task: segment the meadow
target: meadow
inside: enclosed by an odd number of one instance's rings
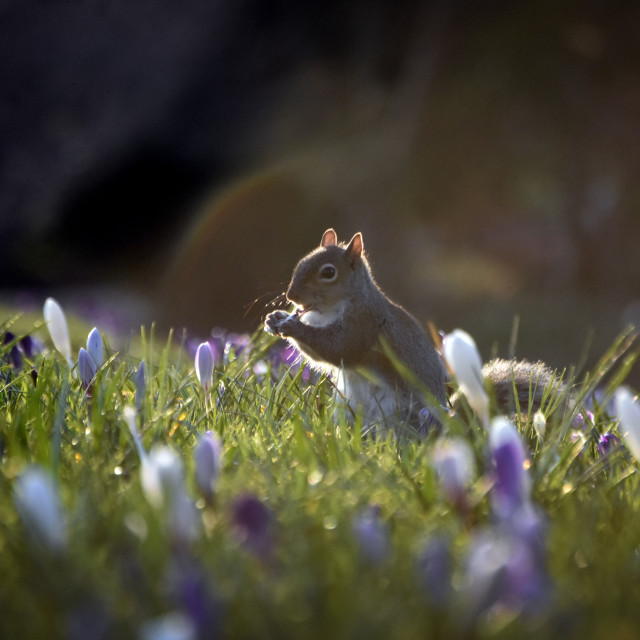
[[[633,330],[624,332],[589,372],[579,365],[558,374],[558,384],[547,389],[540,413],[480,418],[467,402],[456,415],[440,415],[442,427],[424,438],[366,437],[360,420],[336,411],[331,382],[310,370],[291,347],[259,330],[254,336],[219,333],[200,344],[183,335],[158,336],[150,326],[116,352],[103,332],[76,325],[70,339],[63,310],[47,301],[42,319],[27,320],[18,313],[0,320],[0,623],[1,638],[141,638],[149,640],[211,638],[640,638],[640,486],[636,456],[640,454],[640,406],[624,383],[639,354]]]

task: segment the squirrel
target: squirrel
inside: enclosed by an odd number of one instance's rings
[[[417,320],[406,310],[389,299],[376,283],[365,254],[362,233],[356,233],[347,244],[338,242],[336,231],[329,229],[323,234],[320,246],[300,260],[295,268],[286,294],[287,300],[296,306],[293,314],[280,309],[269,313],[265,319],[265,331],[289,340],[321,370],[333,378],[337,392],[354,415],[362,411],[363,429],[378,433],[391,426],[398,434],[404,431],[425,435],[435,426],[439,426],[438,411],[449,411],[446,370],[440,354]],[[494,387],[496,401],[501,406],[514,406],[514,382],[518,393],[520,410],[527,410],[530,399],[532,406],[541,402],[543,388],[555,379],[554,372],[542,363],[496,359],[484,366],[483,375]]]

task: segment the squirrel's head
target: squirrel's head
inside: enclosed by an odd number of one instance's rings
[[[301,260],[295,268],[287,293],[287,299],[302,308],[303,311],[317,311],[322,313],[354,295],[358,288],[357,283],[364,277],[370,281],[369,269],[365,258],[362,234],[357,232],[347,244],[338,244],[337,235],[333,229],[328,229],[323,235],[320,246]]]

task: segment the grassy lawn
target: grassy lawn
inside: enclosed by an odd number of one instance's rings
[[[94,376],[78,366],[79,347],[89,350],[84,327],[73,328],[70,363],[55,347],[42,319],[7,317],[0,321],[0,337],[11,331],[0,351],[0,637],[5,638],[508,638],[636,638],[640,632],[640,489],[637,465],[611,403],[639,353],[630,332],[622,335],[591,372],[565,372],[566,391],[549,391],[540,417],[523,416],[493,423],[489,432],[466,405],[456,416],[444,416],[442,431],[416,440],[362,438],[360,422],[335,417],[331,382],[293,361],[284,344],[260,332],[249,339],[228,334],[212,340],[214,368],[210,382],[195,375],[194,346],[180,336],[157,336],[150,327],[118,353],[109,347],[109,336],[99,333],[104,349]]]

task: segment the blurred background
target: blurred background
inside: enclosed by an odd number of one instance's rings
[[[475,336],[484,355],[506,355],[514,318],[520,318],[516,354],[564,367],[579,361],[592,334],[592,358],[600,355],[625,325],[640,321],[640,2],[593,0],[287,1],[279,0],[92,0],[84,2],[5,0],[0,4],[0,234],[2,262],[0,297],[7,305],[38,308],[49,294],[88,319],[126,333],[152,321],[203,336],[216,326],[240,331],[256,329],[274,297],[284,290],[296,261],[319,243],[323,230],[332,225],[343,240],[362,230],[377,280],[391,297],[409,308],[422,322],[432,321],[446,332],[460,326]]]

